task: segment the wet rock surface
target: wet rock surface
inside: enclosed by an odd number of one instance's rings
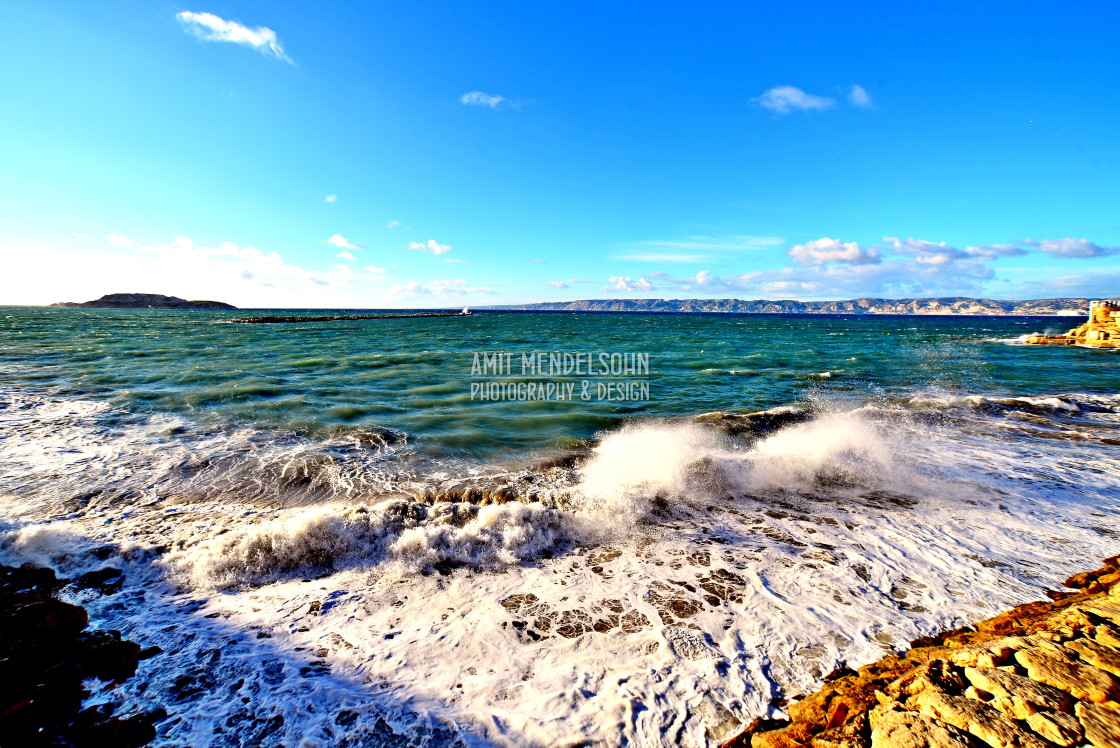
[[[147,744],[155,737],[154,722],[166,716],[159,711],[125,717],[115,716],[109,704],[82,709],[82,701],[89,693],[82,683],[86,680],[121,681],[133,676],[142,653],[139,645],[121,639],[117,631],[87,631],[88,617],[84,608],[56,599],[55,594],[67,581],[58,579],[51,569],[0,566],[0,746],[57,746],[130,748]],[[105,587],[120,577],[118,570],[106,570],[85,575],[78,583],[86,587]]]
[[[858,672],[838,669],[821,690],[788,706],[789,720],[757,720],[725,744],[723,748],[920,748],[925,746],[983,748],[1049,748],[1053,746],[1107,748],[1120,747],[1120,579],[1120,556],[1113,556],[1098,570],[1075,575],[1065,582],[1076,592],[1047,592],[1050,602],[1027,603],[970,627],[915,641],[907,653],[861,667]]]

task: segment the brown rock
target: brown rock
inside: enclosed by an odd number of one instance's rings
[[[1018,675],[991,668],[965,668],[965,676],[977,689],[989,693],[994,697],[992,705],[1015,719],[1023,719],[1042,708],[1065,712],[1070,712],[1072,705],[1072,699],[1069,694],[1055,688]]]
[[[871,748],[972,748],[976,745],[968,735],[948,725],[914,712],[902,711],[891,711],[882,715],[876,720],[871,733]]]
[[[1032,679],[1065,691],[1076,698],[1093,702],[1101,702],[1111,700],[1120,696],[1120,683],[1107,673],[1094,667],[1077,662],[1073,654],[1035,648],[1022,650],[1016,653],[1016,659],[1027,671],[1028,676]]]
[[[1103,704],[1093,704],[1082,702],[1077,705],[1076,714],[1084,729],[1086,740],[1097,748],[1116,748],[1120,743],[1120,705],[1113,703]]]
[[[1120,652],[1103,644],[1090,639],[1080,639],[1064,644],[1067,648],[1072,650],[1080,656],[1081,660],[1097,668],[1108,672],[1116,676],[1120,676]]]
[[[1093,581],[1094,577],[1092,572],[1082,572],[1072,575],[1063,582],[1063,586],[1074,589],[1082,589],[1087,587]]]
[[[1025,748],[1048,748],[1042,740],[1020,728],[1015,722],[991,706],[979,701],[927,690],[907,702],[907,706],[915,706],[920,713],[966,731],[994,748],[1006,748],[1010,746]]]
[[[1068,713],[1045,710],[1030,715],[1025,718],[1028,725],[1033,731],[1045,739],[1063,748],[1080,744],[1083,739],[1083,730],[1077,719]]]

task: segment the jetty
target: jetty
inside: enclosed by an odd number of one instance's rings
[[[251,324],[269,324],[292,323],[319,322],[362,320],[383,319],[407,319],[445,317],[456,317],[463,316],[459,313],[421,313],[419,314],[376,315],[326,315],[304,316],[270,316],[248,317],[229,320],[230,323]]]
[[[1023,343],[1034,345],[1073,345],[1096,348],[1120,348],[1120,299],[1111,299],[1090,302],[1089,320],[1061,335],[1049,335],[1037,333],[1026,336]]]

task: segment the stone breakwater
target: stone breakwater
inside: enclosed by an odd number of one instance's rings
[[[153,723],[167,716],[160,710],[122,718],[113,715],[113,708],[107,704],[82,708],[82,700],[90,694],[83,682],[94,677],[103,681],[121,681],[134,676],[139,660],[158,653],[158,649],[141,650],[138,644],[122,640],[118,631],[86,631],[89,619],[84,608],[55,599],[56,594],[68,581],[57,579],[52,569],[0,566],[0,744],[7,746],[52,746],[133,748],[149,743],[156,735]],[[120,584],[120,574],[114,569],[86,574],[73,584],[80,587],[108,590]]]
[[[467,316],[460,313],[423,313],[419,314],[365,315],[326,315],[304,316],[266,316],[241,318],[229,320],[230,323],[247,324],[279,324],[317,322],[344,321],[384,319],[406,319],[440,317],[452,317]]]
[[[1118,748],[1120,738],[1120,556],[1112,556],[1096,571],[1076,574],[1064,583],[1077,592],[1047,592],[1052,601],[1029,603],[968,627],[912,642],[909,652],[864,666],[856,672],[843,667],[828,676],[821,690],[788,706],[788,720],[758,719],[723,748],[920,748],[927,745],[938,748],[1072,748],[1077,747]]]

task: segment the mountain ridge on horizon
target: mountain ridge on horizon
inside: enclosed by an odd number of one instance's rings
[[[703,313],[840,314],[927,314],[993,316],[1009,315],[1068,316],[1087,314],[1090,299],[1077,297],[1027,300],[1002,300],[968,297],[905,298],[895,299],[864,297],[855,299],[828,301],[808,301],[724,298],[720,299],[594,299],[476,307],[480,310],[567,311]]]

